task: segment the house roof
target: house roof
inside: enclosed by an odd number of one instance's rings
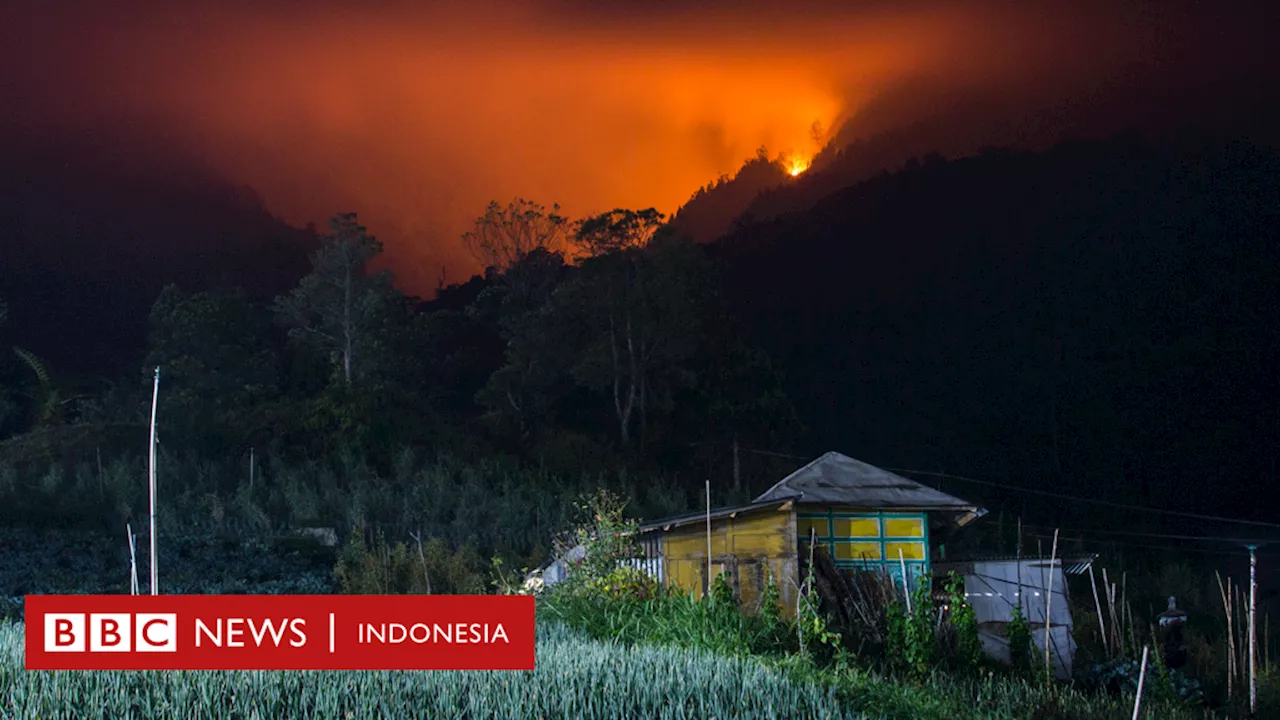
[[[876,509],[904,509],[928,511],[953,511],[961,513],[963,518],[957,524],[964,524],[986,513],[971,503],[922,484],[836,452],[828,452],[783,479],[757,498],[756,502],[792,498],[799,502]]]
[[[778,498],[764,501],[758,500],[748,504],[728,507],[712,510],[709,515],[712,520],[735,516],[741,513],[747,513],[772,509],[785,509],[788,504],[792,502],[794,498]],[[653,521],[640,525],[638,529],[641,533],[657,530],[667,530],[694,523],[706,523],[709,514],[705,511],[700,511]]]

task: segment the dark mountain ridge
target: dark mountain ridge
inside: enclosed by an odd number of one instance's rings
[[[9,334],[63,372],[102,374],[137,365],[149,307],[165,284],[175,283],[192,290],[238,286],[255,296],[268,297],[290,288],[308,269],[308,254],[315,246],[315,231],[292,227],[270,214],[254,191],[234,185],[198,159],[179,152],[159,138],[137,139],[105,132],[58,137],[11,133],[0,142],[0,295],[10,304]]]
[[[1280,155],[1246,145],[1148,143],[1130,136],[1108,141],[1071,141],[1043,154],[993,150],[969,159],[931,162],[858,184],[823,199],[810,210],[740,227],[712,247],[725,269],[733,311],[786,371],[789,393],[812,432],[810,453],[837,447],[873,463],[999,479],[1030,487],[1074,486],[1075,492],[1155,505],[1182,503],[1253,513],[1257,491],[1274,486],[1280,426],[1280,389],[1273,369],[1280,357]]]

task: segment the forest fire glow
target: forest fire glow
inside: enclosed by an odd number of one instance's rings
[[[579,217],[619,207],[654,207],[670,215],[704,185],[735,172],[761,148],[799,153],[780,167],[793,178],[806,173],[817,153],[849,123],[859,140],[900,128],[937,109],[911,84],[923,77],[962,94],[995,87],[1013,97],[1094,87],[1100,73],[1117,74],[1122,63],[1147,51],[1143,15],[1109,13],[1106,24],[1087,11],[1002,10],[994,26],[983,13],[938,2],[910,11],[885,7],[850,10],[802,0],[808,12],[761,4],[756,11],[623,11],[618,4],[539,0],[501,4],[502,10],[393,8],[365,11],[335,0],[296,13],[284,5],[269,11],[243,0],[227,0],[196,12],[183,3],[127,21],[83,1],[75,28],[33,10],[23,17],[24,32],[0,46],[0,82],[24,97],[14,121],[32,128],[62,128],[73,138],[85,127],[166,139],[204,159],[232,182],[258,190],[270,211],[296,226],[352,210],[387,244],[387,259],[403,286],[429,294],[443,267],[452,281],[478,270],[458,240],[488,203],[523,196]]]

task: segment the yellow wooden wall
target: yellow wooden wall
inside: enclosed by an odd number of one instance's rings
[[[794,583],[797,579],[796,548],[797,534],[794,511],[770,509],[712,521],[711,532],[711,580],[723,573],[737,570],[730,575],[731,583],[736,580],[738,593],[743,609],[751,613],[758,612],[761,593],[770,576],[778,586],[784,615],[793,617],[797,597]],[[693,524],[669,531],[662,539],[665,582],[692,592],[695,597],[702,598],[707,570],[707,533],[705,524]]]

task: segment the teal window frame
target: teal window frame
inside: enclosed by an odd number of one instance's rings
[[[912,591],[917,587],[919,577],[928,576],[931,565],[931,556],[928,517],[926,513],[851,511],[830,508],[822,511],[814,510],[797,512],[797,520],[826,520],[826,534],[817,533],[817,540],[825,544],[829,554],[839,570],[876,570],[886,572],[895,582],[895,586],[900,587],[902,582],[902,572],[904,562],[909,576],[908,586]],[[880,560],[857,559],[840,559],[836,557],[835,542],[878,542],[880,547]],[[875,519],[880,533],[876,536],[836,536],[834,532],[836,519]],[[908,519],[921,521],[922,534],[918,536],[886,537],[884,532],[887,519]],[[886,550],[887,543],[919,541],[923,544],[923,560],[890,558]],[[806,533],[798,537],[799,542],[808,544],[809,537]]]

